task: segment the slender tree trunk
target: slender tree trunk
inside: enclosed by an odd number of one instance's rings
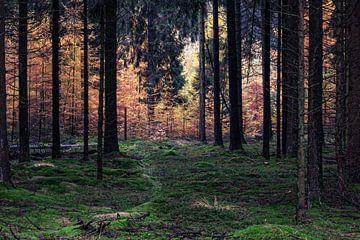
[[[349,180],[353,182],[360,182],[360,163],[359,159],[360,153],[360,67],[359,69],[360,61],[360,46],[359,42],[360,36],[360,3],[356,0],[349,0],[347,10],[347,24],[349,33],[347,34],[348,38],[348,53],[349,75],[348,83],[347,106],[347,159],[348,163],[347,165]]]
[[[262,65],[263,69],[263,102],[264,106],[263,111],[263,157],[266,159],[270,159],[270,145],[271,123],[271,113],[270,90],[270,34],[271,30],[270,25],[270,0],[264,0],[263,7],[262,19],[263,27],[262,32],[263,38],[262,55],[263,61]]]
[[[345,172],[346,154],[346,78],[345,55],[346,50],[345,47],[345,29],[344,25],[345,11],[345,0],[335,0],[336,8],[336,73],[336,132],[335,136],[336,156],[338,168],[338,180],[339,190],[342,194],[344,192],[346,184]]]
[[[221,116],[221,112],[220,89],[220,74],[219,51],[219,5],[218,0],[213,0],[213,32],[214,44],[213,48],[214,68],[214,129],[215,145],[219,146],[223,146],[222,125]]]
[[[288,69],[288,62],[287,64],[288,58],[287,60],[288,56],[289,53],[287,43],[289,36],[289,28],[288,23],[287,16],[289,9],[288,4],[288,0],[283,0],[282,9],[283,9],[282,14],[282,26],[283,24],[282,33],[282,56],[281,54],[282,60],[282,123],[281,121],[282,127],[282,138],[281,136],[282,144],[282,156],[285,157],[287,152],[287,137],[288,115],[288,73],[287,75]]]
[[[309,113],[308,122],[308,159],[307,168],[308,192],[308,201],[310,206],[312,201],[320,203],[322,184],[322,156],[323,134],[322,102],[322,84],[323,78],[322,74],[323,64],[323,32],[322,28],[323,24],[322,7],[322,0],[310,0],[309,4],[310,8],[309,21],[309,98],[308,109]]]
[[[299,129],[298,132],[298,140],[299,146],[297,149],[297,157],[298,177],[297,181],[298,201],[296,215],[296,222],[300,223],[304,222],[305,218],[305,212],[306,208],[305,199],[305,164],[306,160],[305,151],[306,147],[305,138],[305,127],[304,120],[305,112],[304,108],[305,102],[305,97],[304,74],[304,0],[297,0],[298,10],[299,10],[297,15],[298,19],[298,43],[299,45],[298,50],[299,50],[297,55],[299,64],[298,69],[298,92],[299,96],[298,103],[298,125]]]
[[[118,152],[119,150],[117,128],[117,0],[109,0],[105,2],[105,18],[106,22],[105,35],[105,100],[105,124],[104,147],[104,153]]]
[[[242,143],[246,144],[245,135],[244,137],[243,120],[243,102],[242,98],[243,96],[242,91],[243,93],[242,82],[242,19],[241,0],[235,0],[236,28],[237,51],[238,73],[238,92],[239,124],[239,128],[241,136],[241,139]]]
[[[59,70],[59,39],[60,41],[59,32],[59,14],[60,16],[59,0],[52,0],[52,158],[56,159],[60,157],[60,115],[60,84],[59,75],[60,71]]]
[[[281,76],[281,65],[282,39],[282,0],[278,0],[278,26],[277,47],[277,86],[276,107],[276,116],[277,114],[276,121],[276,140],[276,156],[279,160],[281,157]]]
[[[235,4],[234,0],[226,0],[227,16],[228,45],[228,57],[229,85],[230,107],[230,150],[242,149],[241,137],[240,133],[239,124],[238,99],[238,83],[237,79],[238,73],[237,69],[238,69],[236,38],[235,8]]]
[[[88,46],[88,2],[87,0],[83,0],[83,18],[84,28],[83,32],[84,36],[84,69],[84,119],[84,145],[83,160],[86,161],[89,159],[89,126],[89,77]]]
[[[105,64],[104,60],[105,42],[104,43],[105,35],[105,29],[104,14],[104,10],[102,7],[101,11],[100,22],[100,33],[101,37],[100,52],[100,68],[99,91],[99,95],[98,118],[98,133],[97,156],[97,179],[102,181],[103,177],[103,139],[104,105],[104,84]]]
[[[147,114],[148,122],[148,137],[151,138],[154,136],[156,128],[155,123],[155,88],[157,80],[156,77],[156,67],[157,63],[156,52],[156,24],[155,26],[156,10],[153,1],[148,1],[147,6],[147,18],[148,22],[147,31],[148,44],[147,55],[147,77],[146,75],[147,84],[146,88],[147,94],[147,106],[148,110]]]
[[[200,81],[199,93],[199,140],[203,142],[206,142],[206,110],[205,112],[206,104],[206,86],[205,63],[205,17],[206,5],[207,4],[203,3],[201,5],[199,17],[199,83]]]
[[[19,129],[20,151],[20,161],[22,162],[30,160],[29,137],[28,109],[28,95],[27,62],[28,52],[27,48],[28,44],[28,19],[28,4],[27,0],[19,0]]]
[[[6,102],[7,104],[6,87],[6,75],[5,52],[5,7],[4,0],[0,0],[0,123],[1,121],[0,128],[0,182],[5,182],[9,183],[11,179],[10,168],[8,147],[7,134],[7,118],[6,114],[7,110]]]
[[[127,117],[127,107],[125,107],[124,110],[124,140],[127,141],[128,139],[128,124],[127,120],[128,122]]]

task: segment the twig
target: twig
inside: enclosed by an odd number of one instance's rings
[[[10,224],[9,226],[8,226],[11,233],[16,240],[21,240],[21,238],[16,235],[13,230]]]
[[[29,217],[26,216],[25,219],[38,230],[42,231],[43,230],[44,230],[42,227],[36,224],[32,221],[31,221]]]

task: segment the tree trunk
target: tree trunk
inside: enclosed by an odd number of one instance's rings
[[[6,114],[7,110],[6,102],[7,104],[6,87],[6,75],[5,52],[5,7],[4,0],[0,0],[0,123],[1,121],[0,128],[0,182],[5,182],[9,183],[11,179],[10,168],[8,147],[7,134],[7,118]]]
[[[238,73],[237,69],[238,69],[236,38],[235,8],[235,4],[234,0],[226,0],[227,16],[228,45],[228,61],[229,83],[230,111],[230,150],[242,149],[241,137],[240,133],[239,124],[238,99],[238,83],[237,79]]]
[[[307,168],[308,192],[308,201],[310,205],[312,201],[320,203],[322,175],[322,156],[323,134],[322,103],[322,84],[323,78],[322,74],[323,64],[323,32],[322,28],[323,24],[322,7],[322,0],[310,0],[309,5],[309,64],[309,97],[308,110],[309,114],[308,121],[308,159]]]
[[[263,157],[268,160],[270,159],[270,145],[271,123],[271,114],[270,91],[270,34],[271,30],[270,25],[270,0],[264,0],[263,6],[262,21],[263,26],[262,33],[263,40],[262,53],[262,58],[263,64],[262,62],[263,74],[263,105],[264,103],[263,112]]]
[[[105,2],[105,18],[106,22],[105,27],[105,83],[105,124],[104,147],[104,153],[118,152],[119,150],[117,128],[117,0],[110,0]]]
[[[299,66],[298,61],[299,44],[298,31],[299,24],[298,23],[298,4],[297,0],[284,0],[283,7],[284,5],[284,14],[283,45],[283,111],[283,155],[296,155],[298,146],[298,106],[298,89],[297,85],[298,79],[298,70]]]
[[[222,127],[221,115],[220,88],[220,74],[219,51],[219,4],[218,0],[213,0],[213,34],[214,44],[213,48],[214,76],[214,129],[215,145],[219,146],[223,146]]]
[[[155,7],[153,2],[148,1],[147,6],[147,18],[148,22],[147,31],[148,44],[147,55],[147,75],[146,73],[147,80],[147,84],[146,88],[147,94],[147,105],[148,111],[147,115],[148,121],[148,137],[150,138],[154,136],[155,130],[155,97],[156,75],[156,49],[155,51],[156,43],[156,26],[154,21],[156,17]]]
[[[105,28],[104,15],[104,11],[103,6],[101,10],[100,23],[100,35],[101,40],[100,49],[100,67],[99,90],[99,95],[98,118],[98,133],[97,156],[97,179],[102,181],[103,177],[103,139],[104,105],[104,81],[105,65],[104,58],[105,44],[104,40],[105,36]]]
[[[347,165],[349,180],[353,182],[360,182],[360,163],[359,159],[360,153],[360,85],[360,46],[359,42],[360,36],[360,3],[356,0],[349,0],[347,10],[347,24],[349,33],[347,34],[348,38],[348,53],[349,75],[348,83],[347,106],[347,159],[348,163]]]
[[[199,140],[203,142],[206,142],[206,110],[205,112],[206,104],[206,86],[205,63],[205,18],[206,4],[202,3],[200,8],[199,21],[199,84],[200,82],[199,89]]]
[[[300,223],[304,222],[305,218],[305,211],[306,207],[305,200],[305,164],[306,160],[305,153],[305,133],[304,118],[305,112],[304,108],[305,102],[304,70],[304,0],[296,0],[298,7],[298,12],[296,16],[298,19],[298,55],[297,53],[298,61],[298,90],[299,98],[297,102],[298,104],[298,137],[298,142],[299,144],[297,150],[298,179],[297,180],[298,201],[296,215],[296,222]]]
[[[59,32],[59,14],[60,16],[59,0],[52,0],[52,80],[53,78],[52,85],[52,158],[56,159],[60,157],[60,110],[59,112],[60,104],[60,96],[59,63],[59,39],[60,41]]]
[[[20,151],[20,161],[22,162],[29,161],[30,154],[29,145],[29,134],[28,111],[28,82],[27,78],[28,76],[27,71],[27,67],[28,49],[27,51],[28,43],[28,19],[28,0],[19,0],[19,129]]]
[[[84,145],[83,160],[86,161],[89,159],[89,105],[89,75],[88,54],[88,2],[87,0],[83,0],[83,17],[84,31],[83,29],[84,39],[84,70],[83,75],[84,73],[84,137]]]
[[[346,184],[345,173],[346,169],[345,168],[346,158],[345,160],[346,152],[346,78],[345,55],[346,50],[345,47],[345,29],[344,25],[345,13],[345,0],[335,0],[336,10],[336,75],[336,130],[335,139],[336,155],[338,174],[338,180],[339,190],[342,194],[344,192]]]
[[[236,28],[237,51],[238,73],[238,92],[239,124],[239,128],[241,136],[241,139],[242,143],[246,144],[245,135],[244,137],[243,120],[243,104],[242,95],[243,97],[242,91],[243,93],[242,84],[242,25],[241,0],[235,0]]]
[[[281,40],[282,34],[282,0],[278,0],[278,26],[277,47],[277,83],[276,110],[276,156],[279,160],[281,157],[281,76],[281,65],[282,39]]]

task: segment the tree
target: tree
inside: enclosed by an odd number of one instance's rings
[[[278,12],[277,19],[278,17],[278,22],[277,49],[277,80],[276,101],[276,156],[277,158],[281,158],[281,76],[282,78],[281,73],[282,70],[281,65],[282,39],[281,40],[282,34],[282,0],[278,0]]]
[[[0,128],[0,182],[10,182],[11,178],[10,170],[9,155],[8,149],[7,130],[7,108],[6,104],[7,102],[6,97],[7,99],[6,92],[6,76],[5,53],[5,7],[4,0],[0,0],[0,123],[1,121]]]
[[[284,156],[288,154],[291,155],[296,155],[298,147],[298,107],[298,85],[297,87],[299,69],[298,59],[299,46],[298,29],[299,25],[298,24],[298,4],[297,0],[284,0],[283,5],[283,12],[284,20],[282,48],[283,78],[282,84],[283,88],[282,95],[283,102],[282,107],[282,152]]]
[[[246,144],[246,140],[245,139],[243,125],[244,125],[243,120],[243,99],[242,74],[242,13],[241,0],[235,0],[236,30],[237,51],[238,71],[238,100],[239,122],[239,129],[242,143]]]
[[[230,110],[230,150],[242,149],[241,137],[240,133],[239,124],[238,99],[238,89],[237,85],[238,83],[237,79],[238,73],[238,69],[236,38],[235,10],[235,4],[234,0],[226,0],[227,25],[228,39],[228,62],[229,84]]]
[[[30,155],[29,144],[29,140],[28,107],[28,75],[27,73],[28,57],[28,1],[27,0],[19,0],[19,123],[20,157],[20,161],[24,162],[29,160]]]
[[[205,143],[206,139],[206,91],[205,58],[205,20],[206,2],[202,3],[200,7],[199,20],[199,83],[200,81],[199,92],[200,97],[199,100],[199,140]]]
[[[84,73],[83,71],[84,77],[84,130],[84,138],[83,161],[87,161],[89,157],[89,145],[88,147],[89,139],[89,71],[88,50],[88,2],[87,0],[83,0],[83,21],[84,27],[83,31],[84,37],[83,42],[84,40]]]
[[[299,145],[297,149],[297,172],[298,176],[297,183],[297,191],[298,201],[296,215],[296,221],[300,223],[304,222],[305,218],[305,212],[306,208],[305,199],[305,164],[306,160],[305,153],[305,130],[304,121],[305,111],[304,107],[305,103],[305,97],[304,74],[304,0],[296,0],[293,5],[297,5],[298,11],[297,15],[295,15],[298,19],[298,49],[298,73],[298,92],[299,96],[298,103],[298,128],[298,141]]]
[[[346,158],[348,162],[347,165],[347,170],[350,182],[360,182],[360,163],[359,159],[360,153],[360,107],[360,70],[359,66],[360,62],[360,50],[359,46],[360,32],[360,5],[358,1],[354,0],[347,1],[348,6],[347,9],[347,20],[346,24],[348,27],[347,42],[348,64],[349,72],[347,102],[347,154]]]
[[[263,61],[262,65],[263,69],[263,105],[264,103],[263,112],[263,157],[266,159],[270,159],[270,145],[271,123],[271,113],[270,90],[270,35],[271,31],[270,24],[270,0],[265,0],[263,5],[262,22],[263,26],[262,33],[263,38],[262,55]]]
[[[104,147],[104,153],[118,152],[119,150],[117,128],[117,0],[109,0],[105,2],[105,124]]]
[[[219,52],[219,4],[218,0],[213,0],[213,35],[214,43],[213,48],[214,82],[214,131],[215,145],[219,146],[223,146],[222,130],[221,113],[220,90],[220,75]]]
[[[56,159],[60,157],[60,89],[59,72],[60,74],[59,67],[60,66],[59,59],[59,27],[60,29],[59,19],[60,15],[59,0],[52,0],[52,158]]]
[[[97,156],[97,178],[98,180],[102,180],[103,176],[103,123],[104,113],[103,109],[104,101],[104,71],[105,73],[104,64],[104,53],[105,45],[104,41],[105,35],[104,10],[104,9],[102,5],[100,8],[101,13],[100,14],[100,42],[100,62],[99,95],[98,118],[98,133]]]
[[[323,67],[323,32],[322,28],[323,24],[322,7],[323,0],[310,0],[309,5],[310,9],[309,10],[309,97],[308,110],[309,114],[308,121],[308,161],[307,165],[308,195],[308,202],[320,202],[322,177],[322,156],[323,134],[322,100],[323,96],[322,87],[323,75],[322,77]]]

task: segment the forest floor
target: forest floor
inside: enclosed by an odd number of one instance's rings
[[[294,159],[285,159],[281,161],[273,159],[265,163],[259,153],[260,145],[252,144],[245,147],[245,152],[230,152],[225,148],[184,141],[160,141],[154,142],[133,140],[120,143],[121,156],[113,156],[105,159],[104,181],[100,183],[96,181],[95,154],[89,162],[83,163],[75,158],[64,158],[56,161],[46,160],[27,163],[13,162],[13,172],[14,186],[0,186],[0,239],[200,239],[280,239],[360,239],[360,211],[337,198],[335,186],[330,176],[325,194],[325,202],[307,211],[307,222],[297,226],[294,220],[296,201],[296,163]],[[330,168],[325,171],[336,171]]]

